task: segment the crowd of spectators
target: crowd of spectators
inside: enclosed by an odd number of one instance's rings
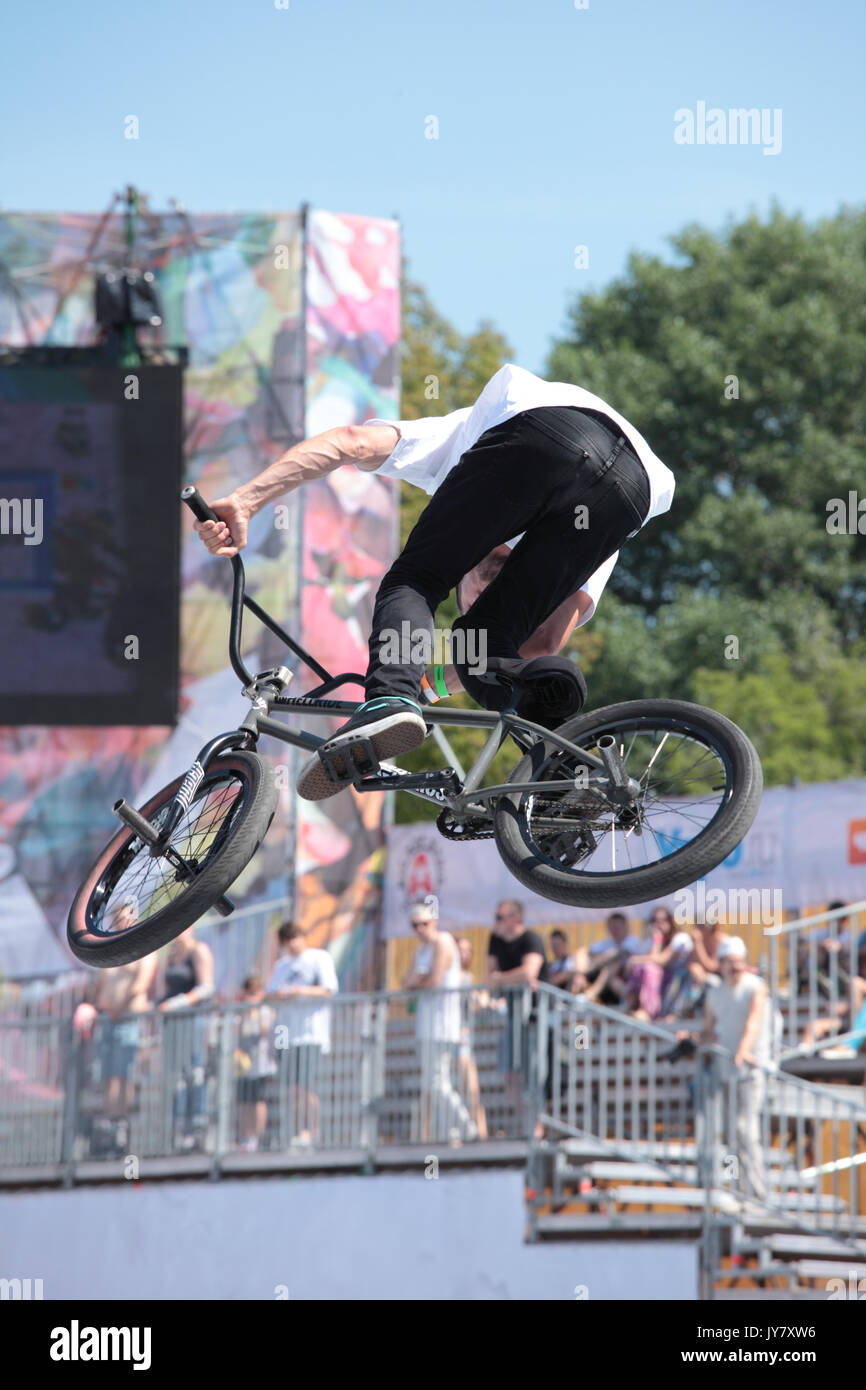
[[[136,1096],[136,1071],[146,1045],[159,1042],[159,1075],[172,1092],[165,1105],[171,1116],[171,1148],[201,1152],[206,1146],[209,1115],[207,1085],[213,1066],[216,1039],[212,1012],[195,1007],[215,1000],[213,953],[192,927],[173,941],[161,961],[155,954],[135,963],[97,971],[85,1000],[76,1011],[73,1024],[91,1045],[90,1060],[98,1065],[102,1108],[94,1123],[93,1146],[104,1152],[123,1152],[128,1144],[129,1122]],[[313,1145],[319,1136],[319,1079],[321,1060],[331,1049],[331,1021],[326,999],[339,991],[334,961],[327,951],[308,947],[303,929],[289,921],[278,928],[279,953],[266,985],[257,973],[248,974],[234,1000],[242,1007],[233,1016],[236,1034],[232,1057],[239,1147],[249,1151],[261,1146],[268,1124],[268,1089],[276,1077],[278,1094],[286,1099],[284,1129],[291,1145]],[[159,1030],[143,1031],[147,1013],[162,1015]]]
[[[592,1002],[618,1009],[639,1020],[671,1023],[699,1016],[709,986],[719,978],[719,951],[728,934],[715,924],[698,923],[689,929],[677,924],[669,908],[660,905],[652,911],[645,938],[630,932],[627,916],[618,910],[606,919],[604,936],[569,955],[566,936],[559,929],[551,933],[550,945],[553,962],[551,983]]]
[[[444,1133],[456,1144],[488,1136],[488,1107],[483,1096],[475,1045],[479,1016],[496,1020],[498,1071],[507,1107],[521,1125],[539,983],[670,1030],[672,1036],[713,1038],[729,1051],[735,1072],[769,1059],[775,1021],[767,990],[741,939],[712,923],[679,924],[665,904],[652,909],[643,935],[634,931],[624,911],[611,912],[597,941],[572,949],[567,932],[558,926],[546,936],[526,925],[520,901],[506,898],[497,905],[488,938],[483,979],[472,976],[473,943],[443,930],[433,898],[412,906],[409,920],[418,944],[401,986],[412,995],[419,1099],[415,1136],[425,1143]],[[144,1016],[152,1009],[165,1016],[159,1031],[162,1068],[173,1084],[170,1106],[175,1148],[204,1149],[209,1112],[207,1082],[215,1045],[212,1011],[195,1008],[215,998],[213,954],[192,927],[173,942],[158,965],[157,957],[99,972],[75,1022],[93,1041],[101,1091],[101,1122],[112,1131],[118,1151],[127,1144]],[[328,1000],[339,992],[337,975],[330,952],[310,947],[300,926],[288,921],[278,929],[279,954],[267,979],[249,973],[235,998],[239,1005],[233,1058],[237,1144],[248,1151],[262,1147],[277,1104],[281,1142],[311,1147],[321,1141],[321,1063],[331,1053],[333,1020]],[[826,1010],[808,1023],[802,1045],[807,1050],[841,1032],[866,1042],[866,931],[857,937],[842,914],[835,925],[792,947],[792,990],[826,1001]],[[743,1150],[751,1151],[761,1103],[760,1085],[754,1077],[741,1112]],[[760,1184],[753,1168],[748,1179],[757,1196]]]
[[[796,994],[814,1004],[816,1014],[806,1025],[801,1046],[804,1052],[813,1051],[821,1042],[831,1042],[835,1034],[849,1036],[849,1043],[841,1045],[845,1051],[857,1050],[866,1040],[866,930],[855,933],[844,910],[847,905],[842,901],[834,901],[827,910],[837,914],[832,925],[818,929],[813,935],[801,935],[796,948]]]

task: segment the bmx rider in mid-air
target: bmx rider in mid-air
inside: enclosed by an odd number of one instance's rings
[[[635,428],[600,398],[572,384],[547,382],[509,363],[492,377],[473,405],[442,416],[392,422],[376,418],[361,425],[335,427],[296,445],[256,477],[210,505],[220,521],[196,522],[196,529],[212,555],[233,556],[246,545],[249,518],[277,498],[346,464],[409,482],[432,497],[378,589],[372,621],[364,702],[325,744],[330,770],[317,752],[299,773],[298,794],[312,801],[332,796],[359,776],[347,749],[354,740],[369,739],[380,761],[405,753],[422,742],[427,732],[421,694],[436,607],[455,589],[460,616],[453,630],[483,635],[483,643],[462,644],[486,652],[484,671],[461,659],[435,679],[438,694],[464,689],[487,710],[514,707],[521,716],[553,729],[580,709],[587,691],[577,664],[557,655],[574,629],[591,617],[623,544],[653,518],[671,508],[674,477]],[[405,642],[395,650],[391,633],[429,634],[429,642]]]

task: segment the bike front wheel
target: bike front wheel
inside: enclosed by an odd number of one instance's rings
[[[599,757],[598,739],[611,734],[628,775],[640,785],[640,793],[628,807],[613,806],[605,794],[604,776],[585,775],[585,766],[574,756],[541,739],[516,766],[508,781],[539,784],[534,791],[500,795],[493,815],[497,850],[512,874],[526,887],[552,900],[577,906],[610,907],[646,902],[690,885],[721,863],[742,840],[757,814],[762,792],[762,769],[757,753],[747,736],[730,720],[701,706],[674,700],[625,702],[578,716],[555,731],[582,749]],[[574,779],[574,789],[545,794],[544,782]]]
[[[79,889],[68,917],[67,939],[74,956],[89,965],[103,967],[129,963],[155,951],[188,928],[219,900],[252,858],[274,818],[278,794],[269,764],[258,754],[241,750],[224,754],[211,763],[191,803],[171,836],[171,848],[193,875],[185,878],[171,858],[152,856],[149,847],[129,828],[122,829],[103,850]],[[140,813],[158,832],[183,778],[178,778],[149,800]]]

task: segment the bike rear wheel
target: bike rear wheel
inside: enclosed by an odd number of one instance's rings
[[[512,771],[509,782],[538,781],[538,791],[500,795],[495,806],[494,827],[497,849],[510,872],[527,887],[551,900],[586,907],[612,907],[644,902],[688,886],[719,865],[741,841],[757,815],[762,791],[762,771],[757,752],[745,734],[724,715],[680,700],[632,701],[599,709],[570,720],[556,732],[583,749],[599,755],[598,739],[612,734],[627,772],[643,789],[633,808],[616,808],[604,797],[601,780],[571,791],[544,794],[543,781],[581,777],[580,760],[541,739]]]
[[[144,957],[178,936],[215,904],[251,860],[272,821],[278,794],[269,764],[258,754],[237,750],[214,759],[171,838],[171,846],[194,871],[194,878],[185,881],[165,856],[154,857],[132,829],[124,827],[102,851],[78,891],[69,914],[66,937],[73,954],[88,965],[102,967],[121,965]],[[139,813],[159,831],[183,778],[179,777],[148,800]]]

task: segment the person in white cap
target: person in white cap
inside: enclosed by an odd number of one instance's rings
[[[761,1140],[761,1113],[765,1095],[765,1075],[763,1069],[771,1060],[771,1008],[766,984],[748,968],[746,945],[740,937],[729,937],[720,943],[718,954],[721,983],[707,992],[702,1040],[716,1042],[731,1055],[719,1059],[719,1078],[724,1084],[710,1100],[716,1112],[713,1131],[718,1134],[718,1121],[728,1118],[722,1134],[728,1146],[734,1140],[739,1173],[735,1175],[736,1186],[762,1202],[767,1194]],[[720,1115],[723,1101],[729,1097],[728,1104]],[[735,1107],[732,1123],[729,1105]]]

